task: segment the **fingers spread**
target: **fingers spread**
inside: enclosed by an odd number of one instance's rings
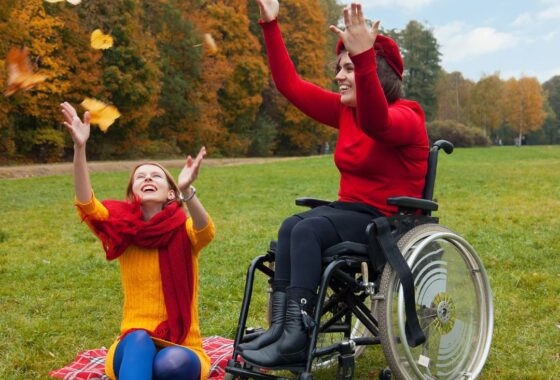
[[[357,4],[356,10],[357,14],[357,19],[360,24],[365,22],[364,21],[364,20],[362,8],[361,4]]]
[[[344,32],[341,30],[337,27],[333,25],[330,25],[329,28],[331,31],[339,35],[339,36]]]
[[[343,13],[343,17],[345,26],[348,27],[351,25],[350,12],[350,8],[349,10],[348,6],[344,8]]]

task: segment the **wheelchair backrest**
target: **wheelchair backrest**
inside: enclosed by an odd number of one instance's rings
[[[438,156],[439,150],[443,149],[445,153],[450,154],[453,152],[454,147],[452,143],[448,141],[444,140],[439,140],[435,142],[430,150],[428,160],[428,166],[423,193],[423,199],[429,200],[433,200],[433,196],[436,176]]]

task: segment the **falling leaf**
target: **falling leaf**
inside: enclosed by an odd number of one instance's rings
[[[218,52],[218,48],[215,42],[215,41],[210,33],[205,33],[204,35],[204,39],[208,52],[209,55],[213,55],[217,53]]]
[[[204,45],[207,49],[210,56],[214,55],[218,52],[218,48],[216,43],[215,42],[215,41],[210,33],[205,33],[204,36],[204,43],[200,43],[192,46],[195,47],[201,47]]]
[[[100,129],[105,133],[109,127],[109,126],[113,124],[115,120],[121,116],[118,110],[115,106],[106,104],[98,100],[90,98],[85,98],[81,105],[85,109],[90,112],[90,123],[98,125]]]
[[[112,47],[113,45],[113,40],[112,36],[104,34],[100,29],[97,29],[92,32],[91,37],[91,46],[95,49],[108,49]]]
[[[16,92],[22,90],[27,90],[42,82],[47,79],[46,75],[32,72],[34,71],[28,56],[29,52],[27,48],[19,49],[15,47],[9,51],[7,58],[8,77],[7,84],[7,88],[5,92],[5,96],[11,96]]]
[[[81,3],[81,0],[66,0],[69,3],[73,5],[77,5]],[[65,0],[44,0],[49,3],[53,3],[64,2]]]

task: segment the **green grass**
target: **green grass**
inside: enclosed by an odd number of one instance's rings
[[[495,324],[493,344],[482,379],[555,379],[560,377],[560,211],[560,146],[512,148],[458,149],[450,156],[440,157],[436,195],[439,202],[441,223],[457,231],[469,241],[479,253],[489,274],[494,294]],[[118,266],[104,260],[100,244],[79,220],[72,204],[73,190],[71,176],[0,180],[0,379],[47,379],[47,373],[70,362],[79,351],[109,345],[118,333],[121,301]],[[247,265],[254,256],[264,252],[285,217],[302,210],[293,205],[293,198],[306,196],[335,199],[339,178],[330,155],[286,162],[203,169],[197,188],[217,227],[216,239],[201,255],[200,307],[203,336],[220,335],[232,338],[236,327]],[[129,173],[94,173],[92,179],[98,198],[122,198]],[[359,358],[357,379],[376,378],[377,371],[385,365],[381,348],[368,348],[366,356]],[[264,280],[256,285],[264,290],[254,299],[253,310],[265,310]],[[264,313],[254,312],[249,324],[264,325]],[[319,373],[317,379],[333,379],[333,372]]]

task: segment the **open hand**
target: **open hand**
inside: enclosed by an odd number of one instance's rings
[[[376,20],[369,31],[364,17],[361,4],[357,3],[351,3],[351,5],[344,8],[343,14],[344,18],[345,30],[342,30],[333,25],[330,26],[330,30],[338,34],[344,44],[346,49],[350,55],[356,55],[372,48],[374,45],[378,32],[380,22]]]
[[[278,17],[279,9],[279,4],[278,0],[256,0],[260,10],[260,15],[261,19],[265,22],[269,22],[274,20]]]
[[[187,160],[185,165],[181,171],[178,178],[178,186],[181,192],[185,192],[189,187],[196,179],[198,175],[201,164],[206,154],[206,150],[205,147],[202,147],[199,152],[197,156],[194,160],[190,155],[187,156]]]
[[[60,106],[65,119],[64,124],[70,133],[75,145],[79,147],[83,147],[86,143],[89,138],[90,134],[90,116],[89,112],[84,112],[84,118],[83,123],[80,119],[76,111],[72,105],[67,102],[63,102]]]

